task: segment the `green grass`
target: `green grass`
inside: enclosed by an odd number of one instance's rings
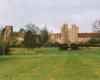
[[[28,54],[28,51],[27,50],[23,48],[24,49],[12,49],[12,55],[3,57],[0,57],[0,80],[100,80],[100,48],[85,48],[78,51],[60,51],[60,50],[56,48],[51,48],[37,49],[31,50]]]

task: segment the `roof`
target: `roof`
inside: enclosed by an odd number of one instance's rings
[[[61,35],[61,33],[53,33],[53,35],[57,35],[57,34]]]
[[[78,37],[81,38],[100,38],[100,33],[78,33]]]
[[[81,38],[100,38],[100,33],[78,33],[78,37]],[[53,33],[53,35],[60,35],[61,37],[61,33]]]

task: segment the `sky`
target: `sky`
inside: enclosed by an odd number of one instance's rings
[[[12,25],[14,26],[14,30],[18,31],[21,27],[23,27],[28,24],[31,23],[32,23],[40,27],[41,28],[45,26],[47,26],[48,29],[53,31],[54,32],[60,32],[60,30],[61,26],[65,23],[70,25],[69,26],[70,28],[71,24],[77,24],[77,25],[79,28],[79,32],[91,32],[92,30],[92,26],[93,22],[97,19],[100,19],[100,0],[0,0],[0,26],[5,25]]]

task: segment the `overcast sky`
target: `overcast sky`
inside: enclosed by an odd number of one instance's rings
[[[49,30],[52,29],[54,33],[55,32],[59,32],[62,24],[65,23],[69,24],[69,25],[73,24],[77,24],[79,27],[79,31],[82,32],[90,32],[91,30],[91,25],[96,19],[100,19],[100,0],[0,0],[0,25],[4,25],[9,24],[14,25],[14,30],[18,30],[19,29],[25,25],[29,23],[33,23],[39,26],[43,26],[47,25]]]

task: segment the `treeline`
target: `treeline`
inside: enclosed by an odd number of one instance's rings
[[[43,29],[38,29],[40,28],[33,24],[29,24],[24,27],[26,28],[22,28],[17,32],[12,32],[10,35],[8,40],[6,41],[4,41],[4,36],[2,34],[4,34],[3,29],[1,33],[0,40],[0,55],[6,55],[10,54],[10,48],[23,47],[29,49],[27,50],[32,49],[33,49],[37,47],[42,47],[47,41],[48,43],[49,37],[49,33],[46,27],[41,28]]]

